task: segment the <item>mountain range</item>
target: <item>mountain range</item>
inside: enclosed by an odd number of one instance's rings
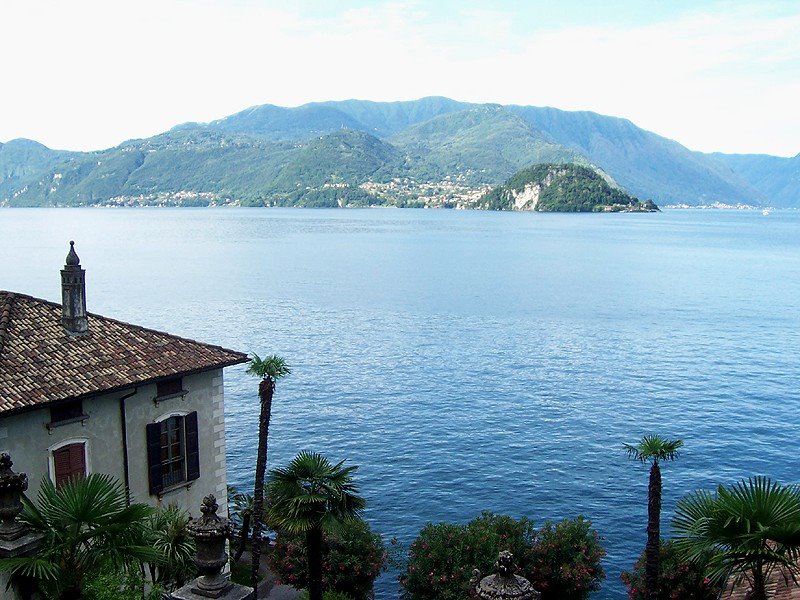
[[[677,142],[639,128],[628,120],[586,112],[571,112],[545,107],[463,103],[439,96],[412,101],[377,102],[353,100],[312,103],[291,109],[270,105],[257,106],[209,123],[185,123],[150,138],[127,141],[113,148],[90,152],[55,151],[31,140],[17,139],[0,145],[0,204],[14,206],[117,204],[160,204],[199,205],[231,203],[250,205],[336,206],[390,205],[475,207],[475,200],[522,169],[541,163],[573,163],[591,169],[612,185],[644,200],[650,199],[661,205],[736,205],[800,207],[800,158],[693,152]]]

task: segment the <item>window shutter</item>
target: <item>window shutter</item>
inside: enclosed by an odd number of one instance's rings
[[[163,481],[161,463],[160,423],[151,423],[146,425],[148,471],[149,479],[149,491],[150,495],[158,495],[163,489]]]
[[[186,457],[187,471],[187,481],[192,481],[200,478],[199,452],[198,427],[198,419],[196,411],[186,415],[185,420]]]
[[[56,487],[59,487],[71,478],[76,477],[84,477],[86,473],[85,446],[84,443],[69,444],[53,452],[53,456],[55,471],[55,479]]]

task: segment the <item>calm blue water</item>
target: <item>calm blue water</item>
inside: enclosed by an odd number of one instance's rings
[[[756,474],[796,482],[800,420],[800,216],[799,212],[668,211],[661,214],[564,215],[407,210],[128,209],[14,210],[0,210],[0,287],[59,300],[59,271],[72,238],[86,268],[89,310],[248,352],[283,354],[295,372],[278,386],[270,435],[269,465],[285,464],[300,449],[314,449],[359,465],[358,481],[369,502],[368,519],[377,531],[408,543],[427,521],[467,521],[484,509],[537,520],[586,514],[605,539],[607,580],[596,599],[623,597],[617,574],[631,565],[645,543],[647,468],[627,459],[620,446],[652,431],[684,439],[685,451],[678,461],[664,467],[664,529],[678,498],[686,492]],[[256,443],[256,382],[239,367],[226,371],[229,481],[240,486],[250,481]],[[396,597],[395,572],[378,581],[379,597]]]

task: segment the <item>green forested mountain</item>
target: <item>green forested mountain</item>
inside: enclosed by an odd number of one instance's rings
[[[521,118],[498,105],[485,105],[441,115],[408,128],[388,140],[413,156],[424,157],[428,164],[445,174],[464,174],[469,182],[493,184],[503,180],[521,168],[535,163],[578,162],[588,165],[589,161],[579,153],[553,142],[550,138],[532,127]]]
[[[487,210],[527,210],[545,212],[591,212],[614,211],[658,211],[657,206],[651,201],[642,203],[638,199],[611,185],[592,169],[577,164],[555,164],[551,163],[534,165],[515,174],[504,185],[494,188],[479,199],[475,207]]]
[[[512,106],[508,109],[519,115],[533,126],[549,134],[554,140],[583,154],[611,175],[623,187],[636,195],[652,198],[660,203],[708,204],[715,202],[731,204],[742,203],[760,204],[763,194],[748,184],[729,167],[712,156],[689,150],[678,143],[639,128],[626,119],[603,116],[590,112],[567,112],[549,108]]]
[[[272,140],[304,140],[314,136],[323,135],[339,129],[366,130],[365,126],[335,107],[317,104],[310,104],[294,108],[286,108],[270,105],[256,106],[208,124],[210,129],[226,132],[260,135]]]
[[[591,167],[608,180],[641,197],[652,198],[661,204],[735,204],[800,206],[799,159],[746,155],[709,155],[690,151],[678,143],[641,129],[626,120],[589,113],[526,106],[474,105],[436,96],[408,102],[331,101],[287,108],[264,104],[207,124],[187,123],[149,139],[128,141],[115,148],[94,152],[56,152],[30,140],[14,140],[0,146],[0,205],[57,205],[149,203],[197,204],[226,203],[333,206],[379,204],[471,207],[480,194],[523,168],[538,163],[575,163]]]
[[[21,187],[20,183],[39,173],[44,171],[68,157],[72,153],[52,150],[37,142],[25,139],[15,139],[4,144],[0,143],[0,200],[7,195],[11,195]]]
[[[718,153],[713,156],[728,166],[762,194],[764,198],[764,204],[774,206],[800,208],[800,154],[790,158],[752,154],[726,154]]]
[[[453,100],[443,97],[426,97],[412,101],[386,102],[377,102],[357,100],[333,101],[319,103],[323,105],[335,108],[352,118],[364,126],[364,130],[379,137],[387,137],[404,130],[411,126],[421,123],[438,116],[470,108],[474,105]]]

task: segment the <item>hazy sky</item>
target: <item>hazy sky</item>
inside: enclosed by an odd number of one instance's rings
[[[509,103],[592,111],[622,117],[695,150],[796,155],[800,147],[800,1],[566,0],[469,1],[265,0],[3,0],[0,33],[2,88],[0,95],[0,142],[25,136],[54,148],[84,150],[110,147],[130,138],[151,136],[184,121],[209,121],[261,103],[289,106],[330,99],[408,100],[437,94],[463,101]]]

